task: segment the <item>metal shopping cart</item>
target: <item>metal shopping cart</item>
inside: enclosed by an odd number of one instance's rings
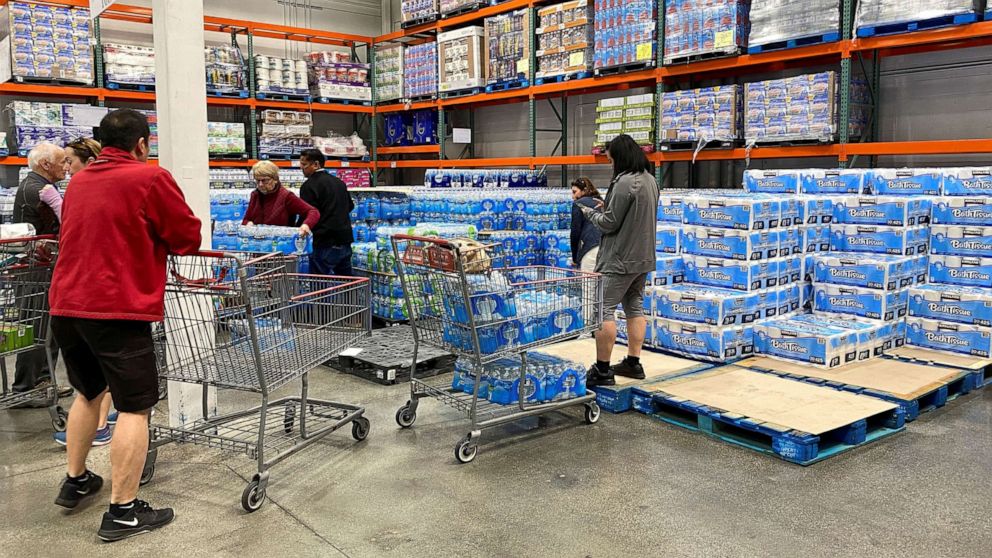
[[[2,381],[2,391],[0,395],[0,410],[6,410],[37,399],[47,399],[53,428],[57,431],[64,431],[66,427],[67,413],[58,403],[58,386],[51,351],[51,339],[48,295],[57,252],[57,242],[54,236],[35,236],[22,238],[0,240],[0,338],[0,377]],[[40,349],[44,350],[51,376],[49,383],[26,391],[15,392],[9,382],[6,364],[7,358],[25,352]]]
[[[455,447],[458,462],[469,463],[477,454],[481,431],[519,419],[584,404],[586,422],[592,424],[599,420],[600,410],[591,391],[581,396],[568,397],[569,388],[551,400],[535,397],[541,381],[528,373],[528,351],[599,329],[602,321],[602,278],[598,274],[540,266],[495,270],[484,246],[467,246],[458,241],[402,235],[395,235],[392,242],[414,335],[414,363],[421,343],[442,348],[469,359],[476,372],[460,390],[452,374],[430,377],[418,376],[416,368],[411,367],[411,398],[395,413],[399,427],[408,428],[415,423],[420,398],[434,398],[466,414],[471,422],[471,430]],[[486,397],[486,369],[506,362],[519,360],[519,377],[512,378],[513,404]]]
[[[149,482],[154,474],[158,448],[171,442],[190,443],[243,453],[257,461],[258,470],[242,494],[242,507],[250,512],[258,510],[264,501],[270,467],[332,432],[351,423],[354,440],[365,440],[371,426],[361,406],[308,398],[308,371],[332,358],[359,339],[371,333],[368,279],[320,276],[288,272],[287,259],[275,253],[247,260],[236,254],[203,251],[196,256],[171,257],[165,299],[165,327],[155,339],[160,352],[159,375],[164,379],[202,385],[202,419],[178,427],[153,424],[150,428],[151,443],[142,474],[142,484]],[[210,417],[208,387],[260,393],[261,405]],[[272,392],[297,379],[301,380],[301,395],[269,401]]]

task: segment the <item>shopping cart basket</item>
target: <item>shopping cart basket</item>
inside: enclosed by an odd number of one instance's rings
[[[58,403],[58,388],[51,348],[50,318],[48,297],[57,250],[57,243],[54,236],[35,236],[22,238],[0,240],[0,348],[0,375],[2,386],[0,394],[0,410],[5,410],[34,400],[43,399],[49,402],[49,411],[55,431],[65,431],[67,413]],[[7,358],[21,353],[43,349],[51,373],[50,384],[15,393],[9,381],[6,364]]]
[[[593,392],[574,397],[534,398],[542,380],[528,374],[528,351],[597,330],[602,322],[602,278],[598,274],[548,267],[494,269],[484,246],[466,246],[456,241],[396,234],[391,240],[414,334],[414,363],[421,343],[445,349],[468,359],[476,372],[468,384],[472,389],[460,389],[454,385],[452,374],[430,377],[418,376],[416,368],[411,366],[411,398],[396,412],[396,422],[403,428],[411,427],[416,419],[419,399],[434,398],[466,414],[471,422],[471,430],[455,447],[457,461],[467,463],[475,458],[482,429],[572,406],[586,405],[585,418],[590,425],[598,420],[600,412]],[[486,399],[483,370],[507,362],[508,358],[520,361],[513,405]]]
[[[165,297],[165,328],[156,339],[163,356],[158,365],[160,378],[202,385],[202,419],[182,426],[150,425],[151,442],[141,480],[144,485],[153,477],[158,448],[170,442],[191,443],[244,453],[257,462],[258,470],[242,494],[242,506],[249,512],[259,509],[264,500],[270,467],[328,434],[350,423],[353,437],[360,442],[369,434],[370,425],[361,406],[308,398],[308,371],[332,358],[359,339],[371,333],[368,279],[319,276],[286,272],[286,260],[276,253],[247,260],[235,254],[203,251],[197,255],[171,258]],[[261,405],[211,417],[208,401],[208,387],[260,393]],[[301,395],[269,401],[272,392],[297,379],[301,380]]]

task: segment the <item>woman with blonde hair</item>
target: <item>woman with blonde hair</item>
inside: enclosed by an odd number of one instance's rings
[[[251,169],[257,188],[252,194],[242,224],[251,225],[300,226],[300,236],[309,236],[312,227],[316,225],[320,216],[319,211],[281,185],[278,167],[270,161],[264,160],[255,164]]]

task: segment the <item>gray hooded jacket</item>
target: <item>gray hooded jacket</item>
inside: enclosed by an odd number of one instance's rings
[[[605,198],[604,211],[599,212],[592,208],[580,206],[584,214],[603,234],[595,270],[602,274],[621,275],[647,273],[655,270],[656,230],[659,191],[654,177],[646,172],[637,175],[629,174],[620,175],[611,184]]]

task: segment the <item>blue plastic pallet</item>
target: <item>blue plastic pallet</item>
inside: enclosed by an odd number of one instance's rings
[[[309,103],[311,100],[311,95],[307,94],[270,93],[256,92],[256,98],[260,100],[266,100]]]
[[[106,81],[105,88],[113,90],[125,90],[147,92],[151,92],[155,91],[155,84],[135,84]]]
[[[264,160],[291,160],[299,157],[299,154],[292,154],[270,153],[259,153],[259,159]]]
[[[485,89],[481,87],[470,88],[439,93],[442,99],[449,99],[462,97],[474,95],[482,93]]]
[[[350,99],[338,99],[327,97],[314,97],[313,102],[321,104],[339,104],[359,106],[370,106],[372,105],[371,101],[366,101]]]
[[[551,76],[536,78],[534,83],[539,86],[541,85],[553,83],[559,83],[590,78],[593,76],[592,72],[586,71],[581,72]]]
[[[829,33],[799,37],[760,45],[756,45],[748,47],[748,54],[755,54],[765,52],[801,47],[838,41],[840,38],[840,32],[829,32]]]
[[[249,96],[249,90],[226,90],[210,88],[208,86],[206,95],[214,97],[247,99]]]
[[[705,434],[720,440],[774,456],[789,462],[805,466],[896,433],[905,429],[905,412],[899,407],[819,435],[815,435],[784,428],[776,428],[765,423],[686,400],[656,393],[651,400],[652,410],[651,416],[668,423]]]
[[[639,383],[613,386],[597,386],[592,388],[597,394],[597,402],[601,408],[615,414],[627,412],[634,408],[634,393],[639,391],[642,395],[646,393],[644,386],[655,384],[676,378],[710,369],[713,364],[705,363],[698,363],[697,365],[665,375],[647,379]]]
[[[982,387],[982,376],[981,372],[964,371],[946,384],[927,393],[913,399],[905,399],[888,392],[827,380],[820,378],[767,369],[749,365],[749,369],[783,378],[835,389],[841,391],[878,398],[899,405],[905,414],[905,421],[910,422],[918,418],[921,414],[941,408],[951,401],[974,390]]]
[[[529,87],[529,80],[524,79],[522,80],[518,79],[516,80],[511,80],[489,84],[487,85],[485,89],[487,93],[491,93]]]
[[[862,38],[868,37],[917,31],[955,25],[961,25],[973,23],[978,20],[978,13],[963,13],[965,14],[950,15],[924,20],[901,22],[887,24],[874,26],[865,26],[857,28],[857,37]]]

